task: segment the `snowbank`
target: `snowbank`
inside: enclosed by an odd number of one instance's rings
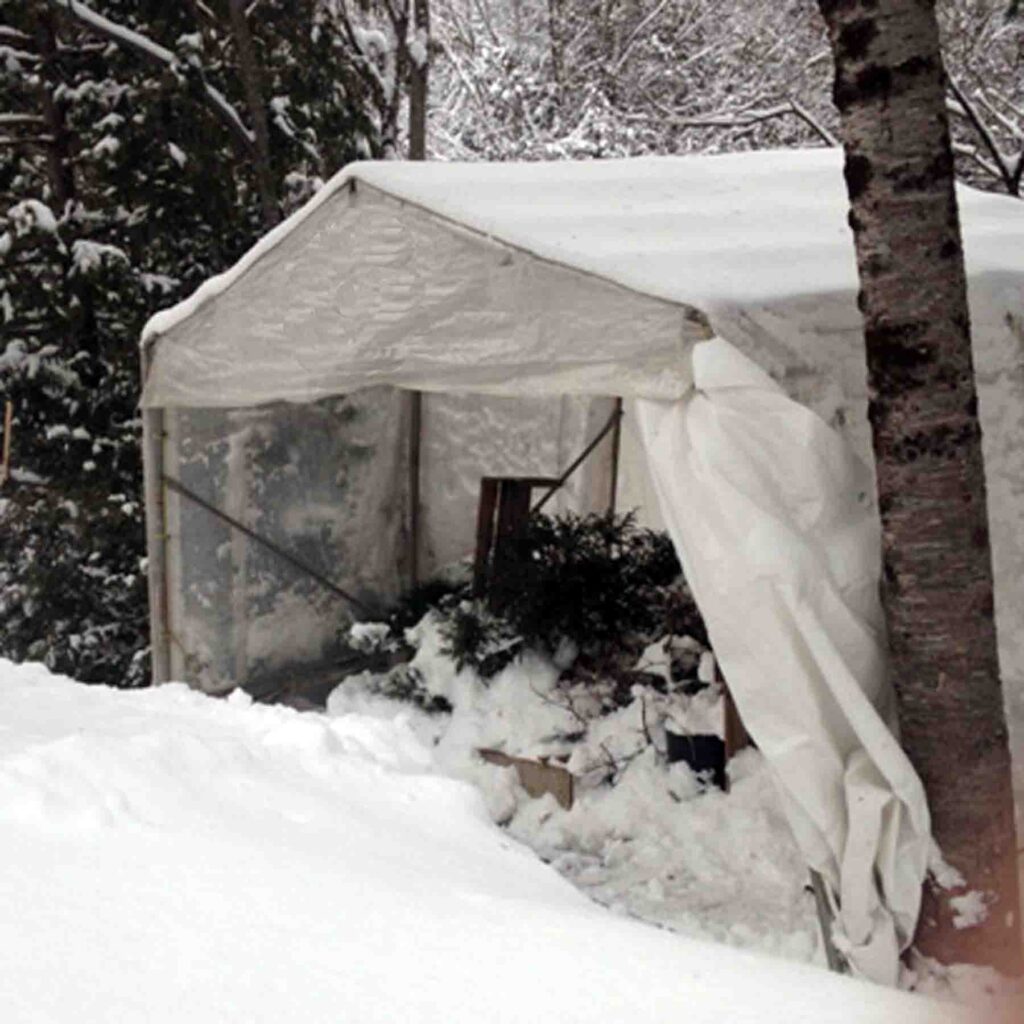
[[[622,915],[654,923],[680,933],[808,963],[826,964],[807,870],[786,820],[764,758],[752,748],[731,764],[731,793],[703,787],[685,763],[665,765],[665,725],[682,734],[714,733],[724,725],[721,696],[713,687],[688,697],[678,692],[667,698],[652,687],[634,686],[632,703],[611,713],[601,713],[586,686],[567,689],[558,683],[559,669],[532,651],[485,683],[469,667],[457,672],[451,659],[440,653],[442,639],[430,615],[407,634],[418,650],[410,665],[431,697],[442,697],[454,706],[451,715],[407,712],[410,725],[446,773],[473,783],[483,793],[491,817],[594,900]],[[516,771],[487,764],[476,752],[483,747],[530,759],[562,759],[575,776],[574,805],[566,811],[552,797],[534,801],[516,782]],[[392,720],[404,705],[378,696],[385,678],[368,673],[345,681],[328,698],[329,714],[359,713]],[[637,665],[670,683],[668,656],[659,644],[651,644]]]
[[[220,701],[174,686],[134,693],[78,685],[35,667],[0,662],[0,832],[5,864],[0,880],[0,1011],[5,1022],[206,1021],[444,1022],[662,1022],[673,1017],[700,1022],[942,1022],[968,1019],[948,1007],[797,965],[694,941],[617,917],[597,907],[490,823],[478,792],[441,774],[406,722],[349,715],[334,718],[254,705],[239,696]]]

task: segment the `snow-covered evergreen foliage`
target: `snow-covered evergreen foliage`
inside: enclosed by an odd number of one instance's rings
[[[623,658],[632,662],[651,639],[676,629],[707,643],[706,629],[686,585],[669,535],[637,526],[634,513],[578,515],[567,513],[551,517],[541,514],[532,516],[519,543],[518,559],[503,559],[500,568],[492,568],[485,595],[473,595],[471,585],[432,580],[402,599],[390,617],[390,635],[378,638],[384,645],[401,646],[406,630],[431,611],[444,644],[442,651],[460,671],[467,666],[485,680],[493,676],[530,649],[557,660],[571,652],[571,660],[582,658],[608,669]],[[358,626],[360,647],[367,643],[366,627]]]
[[[232,18],[232,3],[57,3],[5,4],[0,22],[0,401],[13,402],[12,475],[0,493],[0,654],[17,659],[33,658],[82,680],[134,685],[146,681],[147,616],[139,448],[137,340],[145,318],[234,261],[268,225],[313,193],[323,179],[351,159],[379,151],[361,77],[340,27],[324,0],[268,0],[243,12],[244,30]]]

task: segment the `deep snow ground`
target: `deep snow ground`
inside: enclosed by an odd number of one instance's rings
[[[807,871],[783,814],[763,757],[754,750],[745,751],[729,765],[732,786],[728,796],[713,787],[704,790],[685,764],[664,765],[665,724],[685,733],[721,733],[724,722],[721,695],[709,688],[690,698],[676,690],[668,697],[650,687],[634,686],[631,703],[608,714],[596,710],[586,686],[568,690],[558,683],[559,668],[532,651],[485,682],[471,668],[455,669],[433,615],[406,633],[416,652],[410,666],[429,695],[446,699],[454,708],[450,714],[428,715],[405,703],[379,696],[386,675],[351,676],[329,696],[329,714],[357,713],[391,720],[401,714],[447,774],[473,783],[483,793],[490,816],[598,903],[624,914],[688,935],[825,966],[825,957]],[[563,755],[576,780],[573,809],[563,810],[552,798],[530,799],[517,783],[514,770],[485,763],[476,753],[486,747],[533,759]],[[669,657],[654,643],[639,660],[647,672],[669,674]]]
[[[5,855],[0,880],[0,1018],[5,1022],[210,1021],[407,1022],[656,1022],[899,1022],[936,1024],[972,1019],[969,1013],[804,966],[687,938],[616,916],[598,907],[491,823],[478,791],[439,772],[434,758],[402,721],[356,715],[326,716],[252,705],[245,698],[209,699],[177,685],[132,693],[84,686],[51,675],[41,666],[0,664],[0,845]]]

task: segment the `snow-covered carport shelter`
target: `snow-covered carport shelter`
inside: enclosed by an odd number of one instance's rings
[[[558,494],[562,508],[603,509],[617,486],[619,508],[635,506],[670,530],[745,724],[772,765],[800,846],[834,891],[855,964],[879,978],[895,969],[895,948],[912,933],[927,853],[928,820],[920,784],[884,722],[890,719],[877,595],[878,540],[857,280],[838,151],[822,150],[554,164],[365,163],[347,168],[228,271],[149,323],[144,338],[147,512],[155,679],[183,679],[212,692],[323,668],[353,606],[224,519],[225,514],[311,566],[371,612],[411,584],[472,551],[481,476],[556,476],[625,400],[620,459],[600,448]],[[1001,659],[1018,767],[1024,760],[1024,208],[1016,200],[963,190],[961,199],[989,492]]]

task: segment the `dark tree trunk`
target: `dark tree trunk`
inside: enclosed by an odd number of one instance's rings
[[[409,132],[408,155],[410,160],[425,160],[427,149],[427,108],[429,81],[429,49],[430,31],[429,0],[413,0],[413,26],[417,40],[423,44],[423,55],[408,53],[410,68],[409,95]],[[413,390],[409,393],[410,413],[409,493],[410,511],[409,542],[409,567],[411,584],[415,587],[419,581],[419,560],[421,503],[420,498],[422,410],[422,393]],[[416,56],[423,56],[419,62]]]
[[[985,485],[973,371],[964,268],[945,100],[945,81],[933,0],[818,0],[829,30],[836,65],[835,98],[841,117],[846,157],[845,170],[861,285],[859,302],[864,318],[873,434],[883,538],[883,599],[890,632],[892,681],[897,695],[903,744],[921,777],[928,795],[934,833],[946,860],[962,874],[967,886],[947,891],[928,881],[916,942],[919,950],[945,963],[984,962],[1013,975],[1021,971],[1019,904],[1009,752],[997,657]],[[950,899],[967,889],[984,892],[989,912],[981,925],[956,929]]]
[[[232,35],[235,45],[239,72],[255,139],[254,154],[254,172],[265,228],[273,227],[280,218],[270,156],[269,128],[258,60],[247,19],[245,0],[229,0],[229,12]]]
[[[40,11],[37,15],[35,36],[38,52],[41,59],[40,90],[40,100],[43,120],[51,140],[46,147],[48,177],[58,215],[62,213],[67,202],[75,198],[76,193],[69,137],[63,108],[54,96],[54,89],[59,80],[56,64],[58,59],[56,30],[53,17],[47,12]]]
[[[564,0],[548,0],[548,28],[551,62],[551,76],[557,90],[560,100],[564,81]]]
[[[413,0],[413,25],[418,41],[422,41],[424,49],[422,62],[418,62],[410,53],[409,116],[409,160],[426,160],[426,124],[429,74],[429,41],[430,33],[429,0]]]

